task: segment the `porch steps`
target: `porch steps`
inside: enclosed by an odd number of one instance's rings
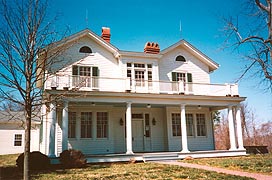
[[[143,154],[143,160],[144,162],[151,161],[166,160],[175,160],[180,159],[178,153],[153,153],[155,154],[151,153],[147,153],[149,154]]]

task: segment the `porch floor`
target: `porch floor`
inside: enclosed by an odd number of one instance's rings
[[[210,151],[195,151],[183,153],[184,152],[160,152],[144,153],[124,154],[116,154],[96,155],[85,155],[88,163],[112,162],[122,162],[137,161],[141,161],[145,162],[149,161],[166,160],[178,160],[183,159],[187,157],[198,158],[216,157],[220,157],[239,156],[246,155],[246,150],[212,150]]]

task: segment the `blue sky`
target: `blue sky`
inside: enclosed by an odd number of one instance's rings
[[[184,0],[153,0],[149,1],[145,0],[126,0],[122,1],[100,0],[56,0],[51,3],[50,7],[51,15],[58,14],[58,28],[70,27],[71,33],[79,32],[87,27],[99,35],[101,34],[101,27],[111,27],[111,43],[122,50],[137,51],[143,51],[144,45],[147,41],[158,42],[162,50],[183,38],[188,41],[220,65],[219,69],[214,72],[211,76],[212,83],[228,83],[233,82],[241,75],[244,64],[242,56],[228,49],[222,50],[223,42],[225,38],[222,34],[223,25],[222,16],[227,17],[234,14],[240,14],[245,0],[221,0],[196,0],[192,1]],[[246,96],[248,104],[252,109],[256,116],[258,121],[265,121],[272,120],[272,97],[271,92],[265,93],[255,85],[259,82],[255,79],[247,78],[239,82],[239,92],[241,96]],[[182,30],[180,33],[180,21]],[[88,21],[86,23],[86,17],[88,17]]]

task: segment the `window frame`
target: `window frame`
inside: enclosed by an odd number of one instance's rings
[[[131,62],[127,62],[126,65],[126,77],[131,79],[132,80],[134,80],[136,84],[135,85],[139,87],[152,86],[152,82],[154,77],[153,70],[153,64],[151,63]],[[131,80],[131,85],[132,85],[132,81]]]
[[[14,139],[13,146],[16,147],[21,147],[23,143],[23,138],[22,134],[14,134]],[[18,143],[20,144],[17,144]]]
[[[100,111],[96,112],[96,138],[99,139],[105,139],[109,138],[109,113],[105,111]],[[103,112],[103,115],[102,116],[98,115],[101,113],[102,114]],[[102,119],[100,119],[98,118],[102,117]],[[107,117],[106,118],[106,119],[103,118]],[[102,127],[99,127],[100,126]]]
[[[93,88],[98,88],[99,86],[99,78],[98,80],[99,74],[99,68],[96,66],[85,66],[73,65],[72,68],[72,86],[88,87]]]
[[[93,134],[93,112],[86,111],[82,111],[80,114],[80,138],[83,139],[92,139],[93,137],[92,132]],[[84,119],[83,116],[86,112],[87,117],[86,121],[84,116]]]
[[[68,138],[76,138],[76,132],[77,116],[77,112],[73,111],[70,112],[69,110],[68,115]]]
[[[144,126],[145,138],[151,138],[151,127],[150,114],[149,113],[145,113],[144,116]]]
[[[185,62],[183,63],[187,62],[186,58],[182,55],[178,55],[177,57],[176,55],[175,61],[178,62]]]
[[[187,113],[185,114],[186,118],[186,126],[187,136],[192,137],[196,136],[195,135],[195,131],[194,120],[194,114],[192,113]],[[189,117],[190,115],[192,119],[190,119],[191,121],[189,121],[188,115]],[[192,122],[190,123],[188,122]],[[189,133],[190,131],[190,135]]]
[[[93,53],[91,48],[88,46],[83,46],[79,49],[79,53],[82,53],[89,54]]]
[[[196,136],[199,137],[207,137],[207,128],[206,117],[205,113],[197,113],[195,114],[196,118],[195,117],[196,125]]]
[[[180,113],[176,113],[172,112],[171,115],[172,132],[172,136],[175,137],[181,137],[181,118]]]

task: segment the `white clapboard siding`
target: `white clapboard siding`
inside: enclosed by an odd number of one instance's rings
[[[8,129],[8,130],[1,127],[4,125],[1,125],[0,134],[0,155],[8,154],[12,154],[23,153],[24,151],[24,143],[25,143],[24,139],[25,135],[24,130]],[[30,150],[33,151],[39,151],[39,129],[34,129],[36,130],[31,130],[31,146]],[[14,140],[15,134],[22,134],[22,146],[14,146]]]

